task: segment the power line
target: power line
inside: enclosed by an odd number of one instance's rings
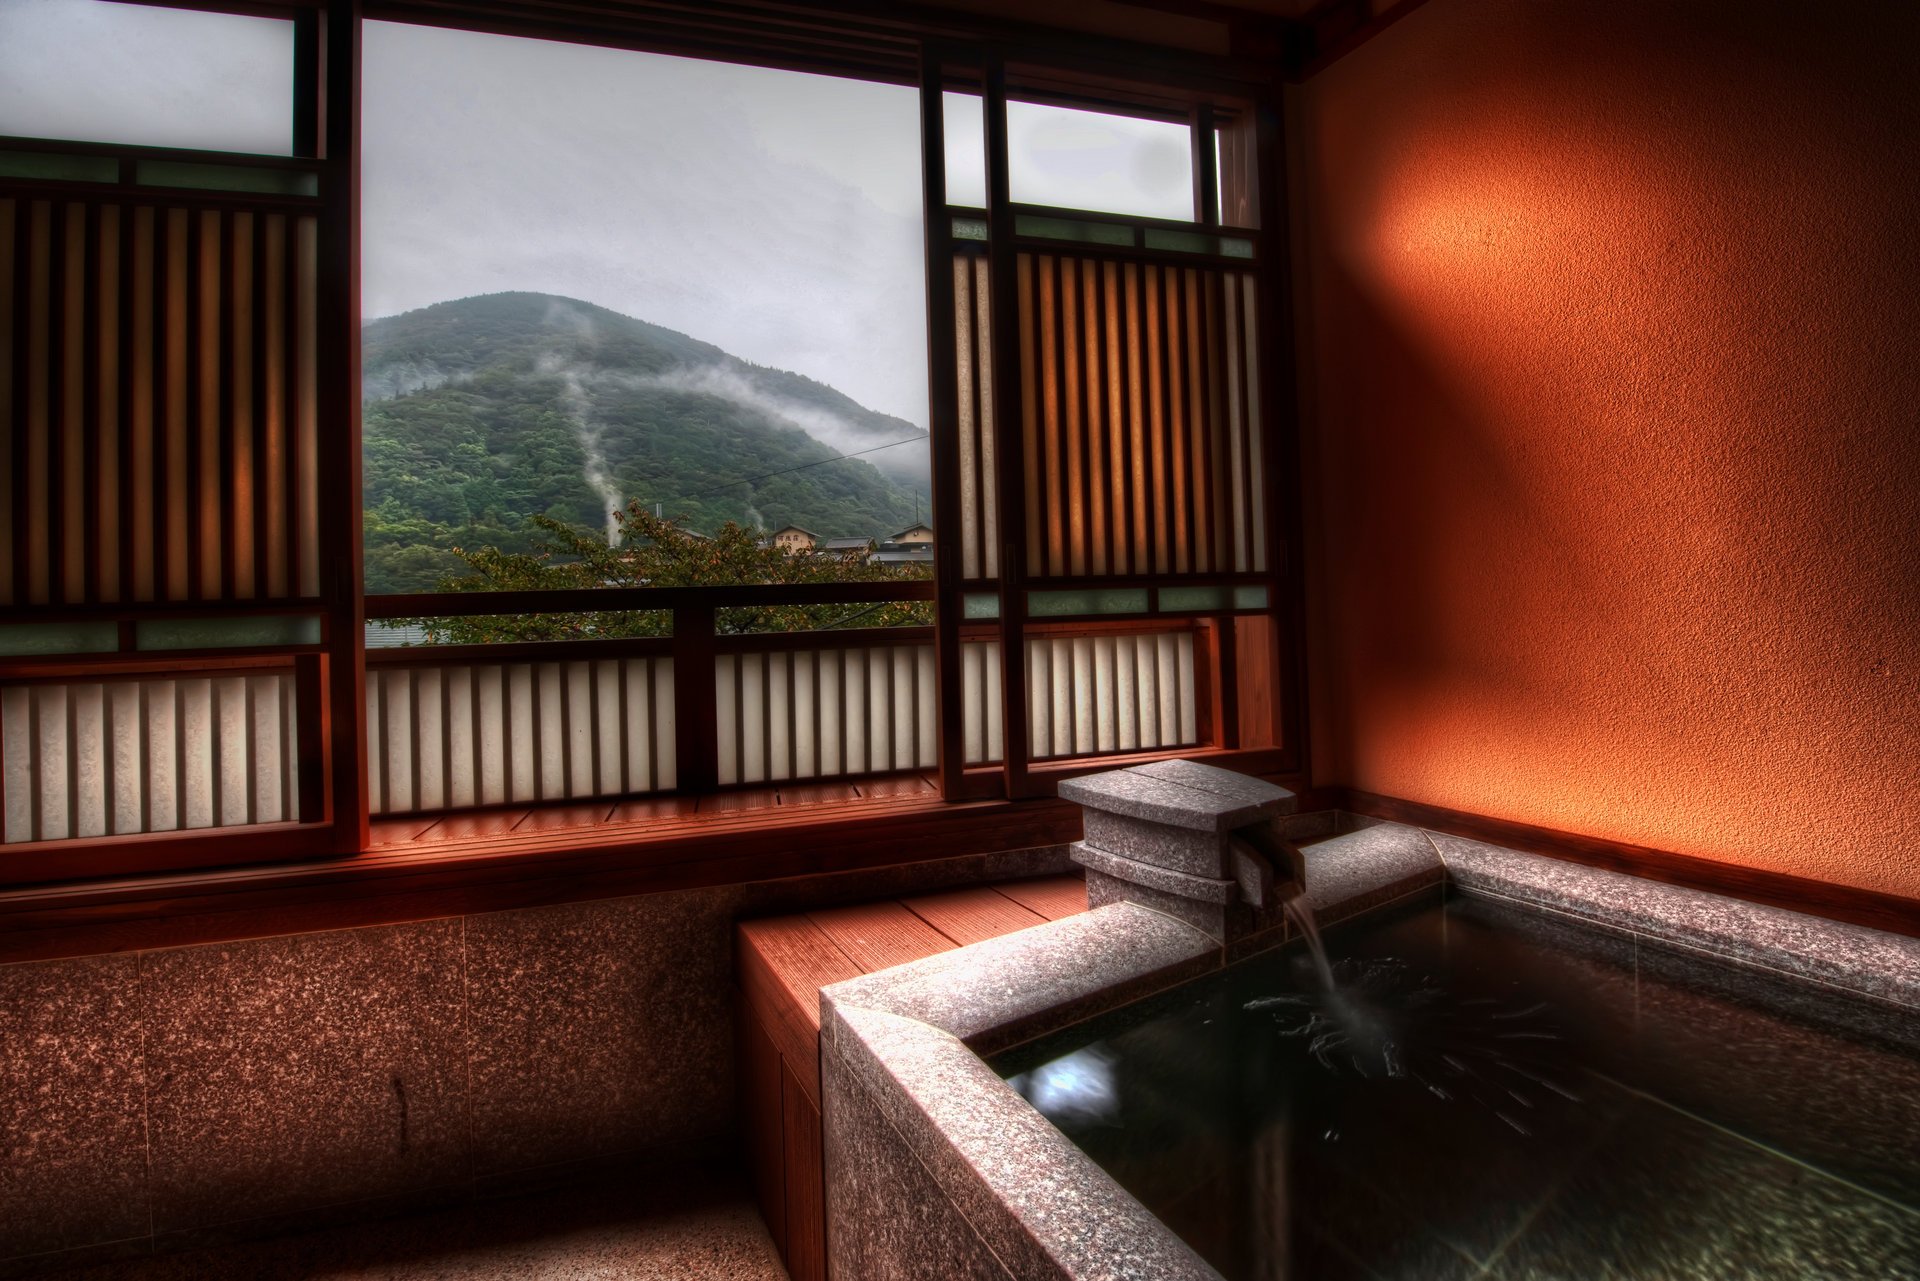
[[[911,443],[924,443],[929,440],[929,435],[922,434],[847,454],[839,455],[752,477],[738,479],[704,490],[667,499],[642,500],[643,502],[674,503],[704,497],[743,484],[755,484],[765,480],[833,462],[854,458]]]

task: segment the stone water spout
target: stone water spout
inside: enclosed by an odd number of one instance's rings
[[[1084,839],[1073,847],[1074,858],[1086,867],[1089,907],[1126,900],[1172,915],[1229,946],[1282,926],[1284,904],[1304,890],[1304,861],[1298,849],[1281,835],[1277,820],[1297,809],[1297,797],[1290,791],[1235,772],[1187,760],[1169,760],[1072,779],[1059,784],[1059,795],[1083,806]]]

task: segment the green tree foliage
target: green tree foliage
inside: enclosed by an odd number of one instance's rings
[[[440,580],[438,590],[449,592],[527,591],[611,587],[675,587],[907,581],[931,579],[931,565],[885,565],[816,553],[794,553],[763,544],[758,534],[729,521],[710,539],[652,514],[636,502],[616,514],[621,537],[616,545],[543,514],[533,518],[539,532],[528,552],[511,551],[491,546],[452,551],[472,572]],[[424,627],[430,644],[466,644],[671,635],[669,611],[608,611],[535,615],[494,615],[406,620]],[[716,611],[716,630],[722,634],[927,625],[932,622],[932,603],[903,601],[874,604],[815,604],[730,607]]]
[[[455,546],[531,554],[545,527],[536,518],[582,529],[604,526],[604,500],[586,478],[591,446],[616,492],[695,529],[798,525],[825,535],[884,536],[911,523],[926,508],[925,437],[911,424],[865,409],[833,389],[799,375],[757,367],[682,334],[574,300],[525,292],[463,299],[368,323],[363,335],[363,477],[367,591],[374,594],[429,590],[437,579],[464,569]],[[836,423],[842,445],[910,441],[870,458],[833,461],[838,451],[797,425],[803,421]]]

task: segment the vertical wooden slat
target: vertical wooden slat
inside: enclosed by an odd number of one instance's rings
[[[989,301],[989,272],[986,258],[975,258],[973,292],[975,324],[975,358],[973,364],[976,386],[976,401],[980,440],[980,483],[982,499],[983,566],[987,577],[998,577],[1001,536],[999,504],[992,350],[993,317]]]
[[[1046,573],[1057,576],[1067,572],[1068,526],[1063,480],[1064,466],[1058,348],[1061,321],[1057,314],[1057,263],[1052,255],[1035,255],[1040,313],[1039,331],[1041,382],[1044,422],[1044,445],[1041,477],[1044,485],[1042,500],[1046,518]]]
[[[266,589],[270,597],[290,596],[296,577],[292,570],[290,500],[296,481],[294,451],[288,447],[289,372],[293,366],[293,325],[289,323],[287,218],[282,214],[270,214],[264,220],[260,349],[263,360],[261,387],[265,400],[263,461],[265,465]]]
[[[799,740],[803,727],[799,712],[798,677],[798,662],[795,655],[790,652],[785,656],[785,675],[787,722],[787,778],[800,778],[800,761]]]
[[[26,445],[21,483],[15,489],[25,558],[22,565],[26,600],[36,604],[50,603],[49,549],[50,495],[55,478],[49,456],[57,388],[50,389],[50,367],[55,357],[54,336],[60,331],[57,322],[57,283],[53,278],[53,255],[57,245],[54,206],[46,200],[32,203],[33,219],[27,290],[29,308],[23,320],[27,337],[26,405],[22,420]]]
[[[1056,258],[1060,276],[1055,293],[1060,312],[1059,336],[1061,345],[1059,375],[1063,404],[1064,496],[1068,537],[1067,572],[1079,577],[1088,570],[1083,440],[1084,430],[1081,408],[1079,329],[1081,320],[1077,260],[1061,255]]]
[[[1163,574],[1173,566],[1173,496],[1167,492],[1167,389],[1165,385],[1165,340],[1160,319],[1164,313],[1159,265],[1148,263],[1140,268],[1140,301],[1144,315],[1144,364],[1146,368],[1146,437],[1150,459],[1150,481],[1154,502],[1150,511],[1152,548],[1154,552],[1154,573]]]
[[[1252,466],[1246,431],[1246,366],[1240,344],[1240,276],[1228,272],[1221,280],[1221,316],[1225,322],[1221,335],[1227,369],[1227,427],[1234,467],[1226,475],[1233,489],[1233,567],[1236,572],[1247,572],[1255,556],[1250,539],[1254,512]]]
[[[813,769],[814,775],[823,775],[828,772],[822,752],[822,736],[825,719],[825,702],[821,680],[820,652],[812,651],[809,655],[809,665],[813,703],[813,714],[811,718],[811,738]]]
[[[56,431],[59,480],[50,495],[56,505],[59,542],[56,552],[61,599],[74,603],[87,600],[88,524],[88,439],[92,426],[85,420],[87,375],[88,293],[86,286],[86,260],[88,256],[87,205],[75,200],[64,205],[61,248],[55,263],[62,276],[56,285],[60,300],[58,362],[53,372],[58,389],[58,409],[48,420]]]
[[[16,604],[15,524],[22,516],[20,496],[15,487],[21,473],[14,451],[25,436],[24,381],[20,373],[15,339],[24,332],[22,314],[27,303],[23,259],[28,234],[23,225],[22,202],[12,198],[0,198],[0,494],[8,502],[8,510],[0,518],[0,605]],[[5,788],[4,777],[0,775],[0,792]]]
[[[1118,262],[1100,264],[1100,312],[1106,324],[1106,444],[1108,487],[1112,501],[1112,541],[1115,574],[1140,572],[1128,554],[1133,546],[1128,483],[1133,473],[1133,461],[1127,452],[1127,429],[1125,387],[1127,372],[1121,363],[1121,279]]]
[[[80,463],[69,491],[75,510],[69,517],[69,528],[79,526],[80,582],[76,599],[100,602],[104,549],[102,535],[111,514],[102,485],[104,458],[102,372],[104,307],[101,293],[103,254],[101,209],[97,202],[88,201],[78,207],[81,234],[77,235],[80,280],[75,289],[77,304],[72,323],[79,332],[68,366],[71,394],[78,405],[74,430]]]
[[[96,542],[89,566],[94,575],[89,592],[91,600],[123,601],[123,456],[125,397],[122,284],[126,270],[123,229],[128,213],[123,206],[115,204],[101,208],[94,238],[98,263],[92,289],[96,319],[96,371],[90,382],[95,386],[93,413],[97,446],[92,501],[96,519],[90,523]]]
[[[1184,375],[1183,309],[1178,284],[1179,270],[1171,267],[1161,269],[1159,299],[1164,332],[1162,345],[1154,363],[1164,372],[1167,423],[1165,447],[1169,464],[1167,483],[1172,501],[1171,535],[1173,569],[1184,574],[1194,568],[1191,528],[1191,495],[1188,483],[1189,461],[1185,429],[1187,404]]]
[[[231,601],[235,593],[232,537],[235,505],[233,454],[232,321],[228,299],[228,269],[231,263],[231,214],[215,210],[201,213],[203,265],[202,306],[204,310],[203,359],[203,462],[202,499],[203,550],[202,593]]]
[[[23,260],[27,238],[20,201],[0,197],[0,416],[0,484],[0,495],[6,496],[6,513],[0,516],[0,605],[13,605],[17,599],[15,584],[25,585],[12,558],[18,546],[12,526],[25,515],[17,485],[24,477],[12,451],[27,439],[27,406],[25,402],[25,380],[19,371],[19,354],[14,346],[23,342],[27,279]],[[0,774],[0,792],[7,788],[4,774]]]
[[[291,397],[295,439],[291,470],[295,498],[294,509],[297,554],[295,594],[307,598],[321,594],[319,508],[318,389],[318,228],[313,217],[295,219],[290,268],[297,287],[289,291],[293,309],[294,373]],[[352,461],[357,475],[357,457]]]
[[[1111,530],[1108,517],[1107,494],[1108,457],[1105,416],[1105,371],[1102,364],[1102,326],[1101,263],[1088,260],[1081,271],[1081,311],[1084,352],[1085,397],[1084,404],[1087,491],[1088,571],[1097,575],[1110,573]]]
[[[1039,444],[1041,436],[1041,406],[1044,400],[1039,391],[1040,372],[1037,354],[1043,347],[1036,308],[1034,254],[1021,253],[1017,259],[1017,281],[1019,324],[1019,364],[1022,413],[1020,427],[1024,462],[1025,534],[1027,572],[1035,576],[1046,572],[1048,526],[1043,526],[1041,480],[1045,463]]]
[[[227,363],[230,507],[226,510],[228,563],[225,574],[230,596],[248,600],[256,596],[257,560],[255,424],[257,388],[254,379],[254,216],[240,211],[226,221],[227,331],[225,346]]]
[[[265,277],[268,269],[266,228],[267,214],[255,214],[247,216],[246,304],[249,319],[242,327],[248,358],[248,412],[246,422],[252,468],[248,480],[250,500],[249,519],[253,535],[249,549],[251,596],[270,597],[270,517],[268,494],[276,460],[270,455],[265,427],[268,414],[268,380],[269,344]]]
[[[188,569],[195,555],[191,540],[193,502],[189,432],[191,406],[189,370],[189,324],[190,269],[186,210],[164,209],[164,268],[156,296],[156,339],[164,348],[163,388],[164,400],[164,471],[156,492],[156,511],[164,527],[165,566],[163,600],[182,601],[190,598]]]
[[[1220,568],[1214,537],[1213,509],[1215,505],[1210,444],[1211,407],[1208,400],[1206,333],[1202,306],[1204,289],[1197,273],[1189,267],[1181,270],[1184,336],[1186,340],[1188,407],[1186,423],[1191,451],[1190,500],[1194,510],[1195,570],[1212,573]]]
[[[1257,572],[1267,572],[1270,563],[1268,552],[1268,513],[1265,498],[1267,484],[1264,415],[1260,383],[1257,296],[1254,277],[1247,273],[1242,278],[1245,389],[1249,459],[1247,493],[1252,531],[1252,569]]]
[[[1228,438],[1231,428],[1227,397],[1222,318],[1221,277],[1215,270],[1198,272],[1201,282],[1204,323],[1203,353],[1207,370],[1209,443],[1212,482],[1209,489],[1209,504],[1214,526],[1214,571],[1221,572],[1235,568],[1233,552],[1234,479],[1230,471]]]
[[[182,211],[186,264],[184,291],[186,309],[183,324],[186,354],[184,370],[187,407],[185,425],[187,462],[184,498],[174,494],[173,501],[182,502],[186,524],[188,597],[197,601],[219,596],[217,585],[210,592],[207,571],[209,557],[218,553],[209,548],[208,514],[217,517],[219,475],[217,465],[217,428],[210,424],[209,383],[217,374],[217,353],[209,353],[208,265],[205,228],[200,211]],[[212,531],[217,543],[217,524]]]
[[[1133,573],[1145,574],[1153,569],[1146,517],[1149,500],[1158,510],[1161,494],[1147,494],[1145,406],[1140,398],[1142,383],[1140,377],[1140,263],[1125,263],[1121,269],[1121,292],[1127,320],[1127,487],[1133,498]]]
[[[760,747],[761,779],[770,781],[774,778],[773,741],[773,655],[762,654],[758,662],[760,701],[760,723],[757,730]]]
[[[959,533],[961,574],[970,580],[982,576],[982,532],[980,526],[981,481],[977,447],[979,434],[976,392],[973,310],[971,269],[966,255],[954,255],[952,263],[953,318],[955,363],[954,390],[957,400],[957,454],[959,473]]]
[[[162,363],[156,360],[154,320],[156,304],[156,219],[152,206],[139,206],[129,210],[129,253],[130,277],[125,295],[127,352],[124,364],[129,378],[124,404],[127,518],[124,528],[124,558],[132,599],[142,602],[154,601],[161,590],[164,540],[155,520],[156,440],[164,417],[159,386]]]

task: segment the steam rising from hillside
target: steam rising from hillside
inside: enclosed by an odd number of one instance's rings
[[[735,404],[773,422],[799,430],[839,454],[852,454],[904,439],[921,441],[919,449],[911,443],[865,455],[863,460],[896,479],[925,483],[929,468],[925,434],[911,434],[903,423],[894,433],[880,433],[820,407],[809,405],[764,390],[738,371],[718,364],[683,368],[635,380],[636,385],[710,396]]]
[[[613,481],[604,447],[604,430],[594,420],[586,388],[592,369],[565,360],[558,352],[543,353],[536,366],[540,373],[559,377],[563,383],[562,402],[572,421],[583,453],[583,479],[602,501],[606,539],[609,546],[619,545],[620,526],[615,514],[625,506],[625,500]],[[563,324],[588,346],[597,345],[597,331],[591,316],[556,302],[548,306],[548,324]]]

